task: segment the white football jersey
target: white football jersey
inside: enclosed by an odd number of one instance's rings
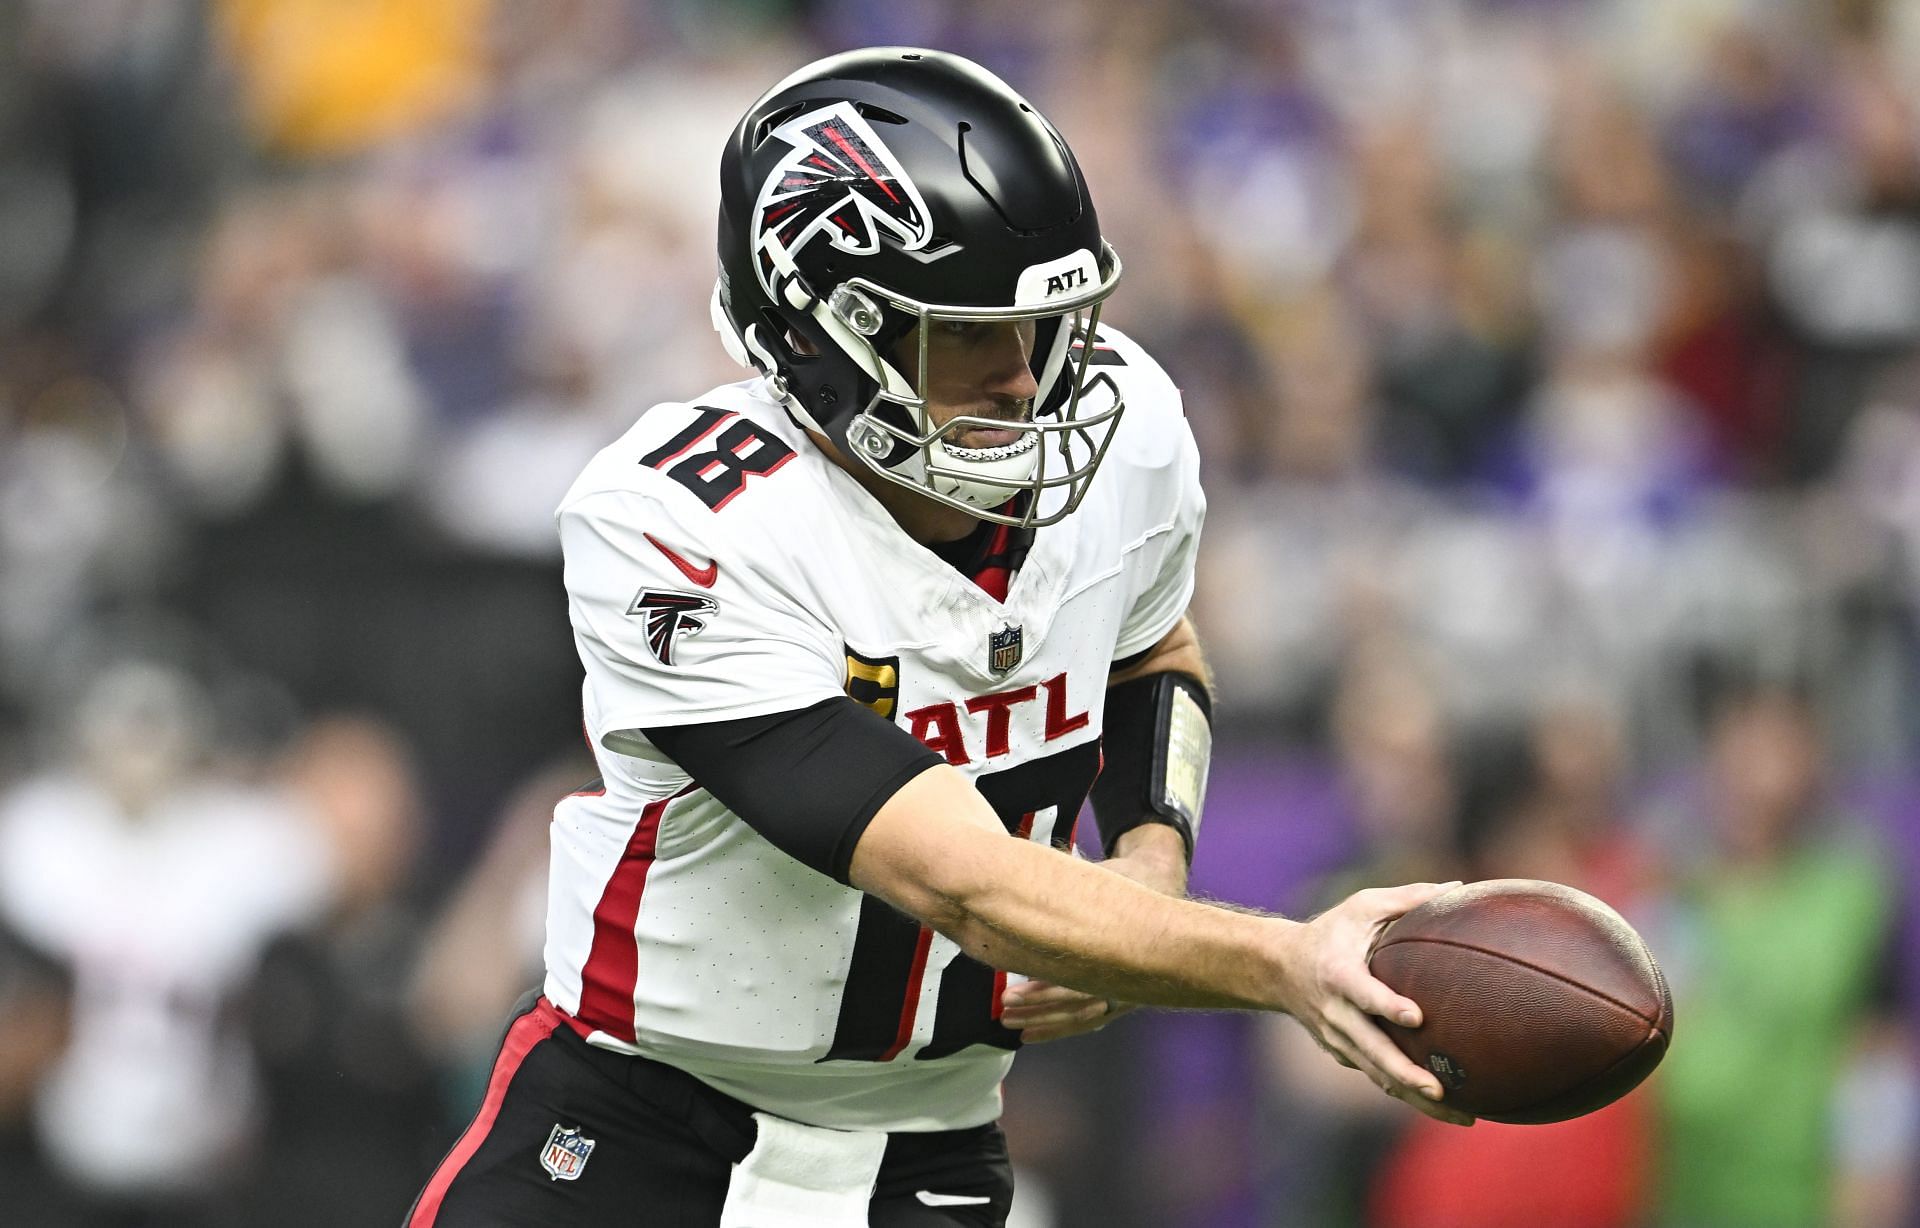
[[[878,501],[807,438],[757,378],[717,389],[695,403],[659,405],[589,465],[558,510],[572,620],[585,669],[584,717],[603,780],[558,805],[552,835],[545,993],[592,1043],[669,1062],[757,1108],[809,1124],[849,1129],[936,1130],[982,1125],[1000,1114],[999,1086],[1019,1040],[996,1019],[1006,975],[962,955],[951,940],[778,850],[655,749],[639,730],[784,712],[847,694],[906,729],[971,777],[1015,836],[1071,850],[1076,819],[1099,766],[1103,695],[1112,662],[1155,645],[1187,609],[1204,506],[1194,444],[1172,382],[1136,344],[1104,329],[1092,361],[1123,391],[1128,407],[1084,503],[1061,523],[1038,531],[1002,602],[905,534]]]
[[[288,801],[274,794],[210,783],[184,786],[133,820],[97,784],[59,773],[31,780],[0,799],[0,917],[27,940],[71,969],[75,981],[71,1040],[37,1093],[36,1124],[49,1158],[90,1189],[131,1196],[209,1183],[248,1137],[258,1108],[250,1058],[230,1006],[247,985],[269,940],[318,919],[334,889],[332,857],[323,837]]]

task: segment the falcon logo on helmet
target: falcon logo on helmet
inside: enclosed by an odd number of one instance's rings
[[[793,257],[801,248],[823,235],[834,247],[849,254],[870,255],[878,251],[883,232],[905,251],[920,251],[932,240],[932,230],[925,201],[872,128],[850,103],[841,102],[806,112],[783,123],[770,135],[792,146],[792,152],[776,166],[763,185],[756,207],[756,265],[763,289],[773,298],[781,275],[794,269]]]

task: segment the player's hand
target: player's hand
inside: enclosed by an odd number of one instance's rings
[[[1097,1031],[1116,1018],[1135,1009],[1135,1005],[1095,996],[1039,980],[1009,984],[1003,992],[1001,1024],[1021,1033],[1023,1044],[1036,1044]],[[1114,853],[1097,864],[1103,868],[1165,894],[1179,896],[1185,895],[1187,871],[1183,840],[1173,828],[1149,824],[1123,834]]]
[[[1121,1015],[1135,1009],[1133,1005],[1094,996],[1044,981],[1031,980],[1008,985],[1003,992],[1001,1024],[1020,1033],[1023,1043],[1031,1045],[1097,1031]]]
[[[1378,933],[1393,919],[1455,885],[1421,884],[1361,891],[1291,932],[1295,941],[1288,959],[1288,1010],[1335,1059],[1366,1074],[1383,1091],[1440,1121],[1471,1126],[1473,1117],[1441,1103],[1442,1088],[1436,1077],[1407,1058],[1373,1019],[1389,1017],[1406,1027],[1420,1026],[1420,1007],[1371,975],[1366,961]]]

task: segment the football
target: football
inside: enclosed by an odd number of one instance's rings
[[[1557,1122],[1602,1108],[1633,1089],[1659,1064],[1671,1041],[1674,1015],[1666,980],[1643,940],[1617,912],[1592,896],[1557,883],[1523,879],[1477,881],[1445,893],[1395,920],[1382,931],[1369,958],[1374,976],[1420,1005],[1425,1019],[1417,1030],[1381,1021],[1403,1052],[1441,1079],[1447,1104],[1491,1121],[1519,1124]]]

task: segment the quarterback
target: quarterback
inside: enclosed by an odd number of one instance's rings
[[[650,410],[587,467],[558,510],[571,617],[585,672],[584,717],[601,778],[560,804],[552,827],[545,984],[511,1022],[479,1112],[414,1204],[412,1228],[563,1224],[827,1228],[1003,1224],[1012,1197],[998,1089],[1019,1047],[1096,1028],[1133,1004],[1289,1011],[1339,1060],[1429,1115],[1458,1122],[1435,1078],[1403,1057],[1370,1017],[1417,1022],[1418,1008],[1369,976],[1364,955],[1380,926],[1436,893],[1433,883],[1362,892],[1306,924],[1183,899],[1207,776],[1211,703],[1204,661],[1186,613],[1205,502],[1177,390],[1148,354],[1099,319],[1122,273],[1074,158],[1055,129],[1003,83],[966,59],[890,47],[843,54],[800,69],[750,107],[724,151],[714,323],[753,378]],[[1076,821],[1090,797],[1107,860],[1076,857]]]

